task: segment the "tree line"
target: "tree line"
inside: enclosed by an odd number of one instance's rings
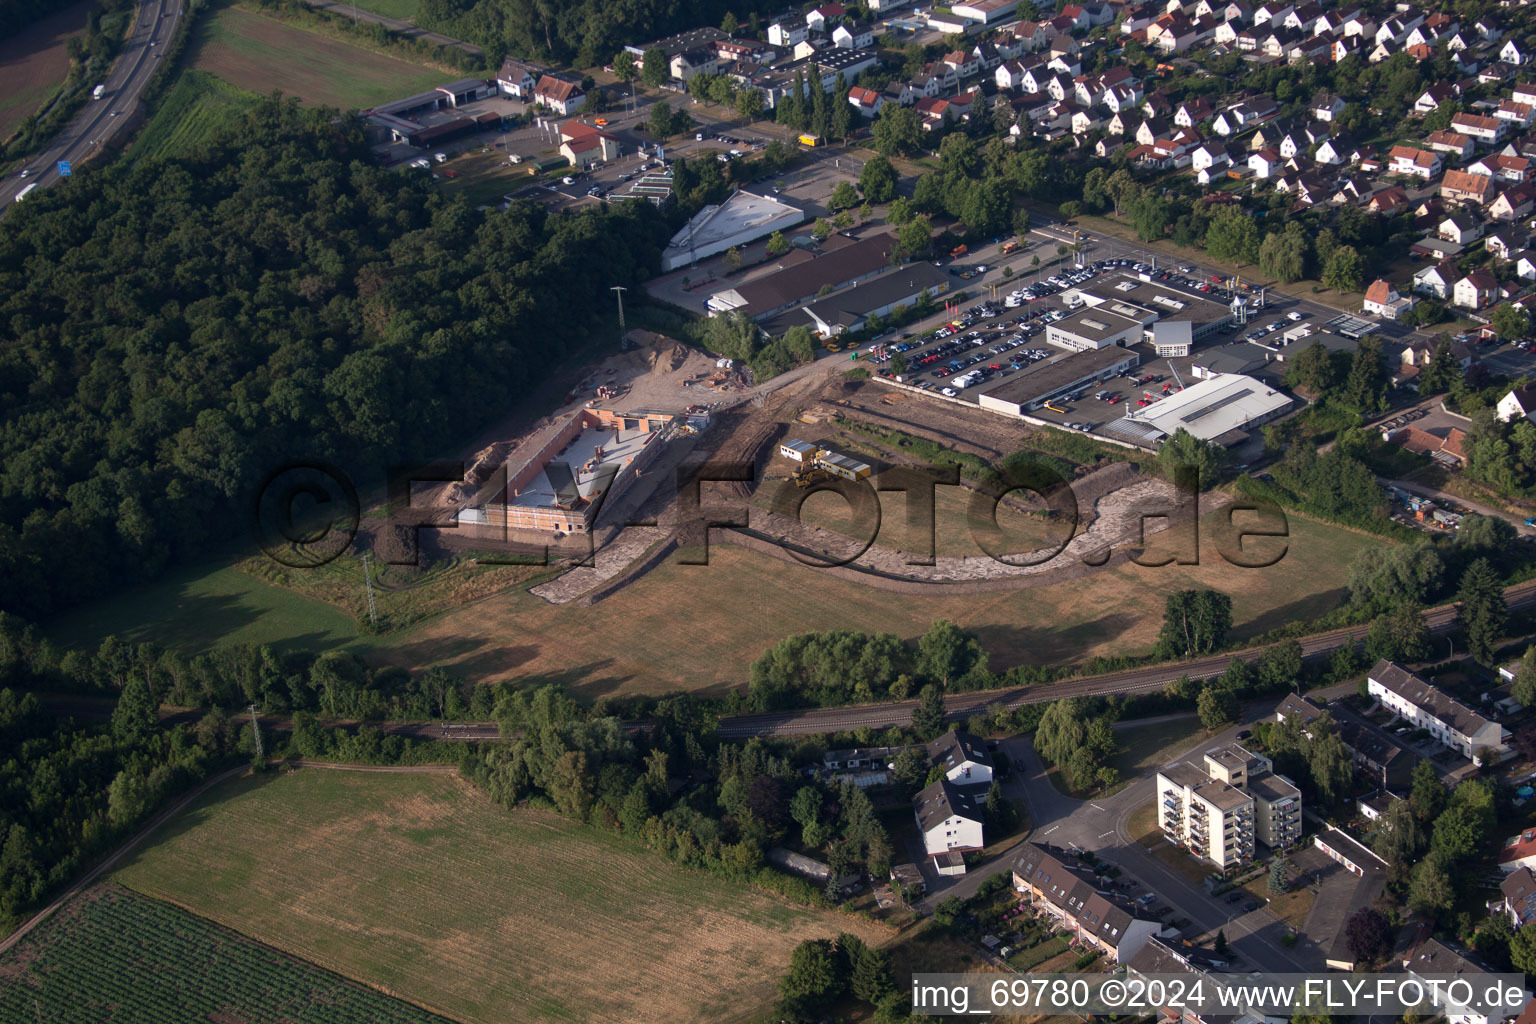
[[[85,172],[14,210],[0,239],[0,314],[8,328],[0,359],[0,570],[9,580],[0,608],[36,617],[148,578],[249,527],[247,505],[265,476],[296,459],[327,459],[360,478],[436,451],[482,417],[523,397],[596,321],[594,302],[573,315],[570,299],[653,274],[669,229],[651,204],[615,204],[577,215],[548,213],[532,203],[484,215],[418,177],[375,167],[358,123],[270,98],[195,153],[163,162],[121,162]]]

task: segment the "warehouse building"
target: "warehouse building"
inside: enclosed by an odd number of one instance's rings
[[[832,337],[842,333],[861,329],[871,316],[885,316],[898,306],[910,306],[924,295],[935,296],[948,289],[950,279],[945,273],[926,262],[917,262],[865,282],[845,291],[818,300],[803,308],[815,331],[825,337]]]
[[[992,411],[1017,416],[1039,409],[1047,402],[1083,387],[1119,376],[1140,363],[1139,353],[1112,347],[1103,349],[1092,349],[1044,361],[979,396],[979,407]]]
[[[702,259],[798,225],[806,219],[804,211],[774,198],[738,190],[720,204],[703,207],[672,239],[662,255],[663,271],[676,270]]]
[[[855,241],[840,233],[829,236],[819,256],[796,247],[778,259],[778,269],[755,280],[716,292],[705,302],[706,311],[712,315],[739,312],[757,321],[815,300],[825,287],[836,291],[868,280],[888,270],[896,242],[892,234],[884,232]]]
[[[1291,407],[1293,399],[1275,389],[1245,375],[1226,373],[1193,384],[1144,408],[1127,410],[1125,418],[1105,424],[1104,431],[1147,447],[1154,447],[1181,428],[1200,439],[1230,447],[1246,440],[1251,430],[1275,419]]]

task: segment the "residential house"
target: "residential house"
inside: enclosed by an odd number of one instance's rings
[[[1274,149],[1265,149],[1249,155],[1247,165],[1254,173],[1255,177],[1262,179],[1267,179],[1278,173],[1281,166],[1281,157]]]
[[[767,38],[770,45],[788,51],[808,39],[809,29],[803,21],[798,22],[787,19],[777,20],[768,25]]]
[[[1203,96],[1194,100],[1181,103],[1175,108],[1173,116],[1173,123],[1181,127],[1193,128],[1214,116],[1214,109]]]
[[[1516,183],[1525,181],[1530,175],[1532,163],[1527,157],[1500,152],[1485,157],[1467,166],[1468,171],[1493,177],[1503,181]]]
[[[1503,100],[1495,111],[1494,116],[1521,128],[1529,128],[1536,119],[1536,104],[1523,103],[1512,100]]]
[[[1429,151],[1403,145],[1394,145],[1390,151],[1387,167],[1389,173],[1405,175],[1430,180],[1439,175],[1443,169],[1443,160],[1439,154]]]
[[[525,99],[531,96],[541,77],[547,73],[547,69],[533,62],[508,58],[504,60],[496,79],[497,83],[504,95],[521,99]]]
[[[1013,890],[1028,897],[1032,907],[1072,935],[1074,941],[1098,950],[1114,963],[1129,961],[1149,941],[1161,931],[1161,922],[1139,917],[1136,909],[1120,897],[1099,889],[1094,872],[1090,868],[1069,863],[1066,851],[1030,841],[1012,863]]]
[[[1536,877],[1528,867],[1521,867],[1506,876],[1500,884],[1501,899],[1498,904],[1499,910],[1508,915],[1512,925],[1517,930],[1536,917]]]
[[[1026,71],[1023,65],[1017,60],[1009,60],[999,64],[995,71],[994,78],[999,89],[1005,91],[1011,91],[1021,89]]]
[[[1530,50],[1523,44],[1511,38],[1499,49],[1499,60],[1503,63],[1522,67],[1530,61]]]
[[[1391,186],[1370,196],[1365,207],[1368,212],[1382,214],[1390,216],[1408,207],[1410,203],[1405,190],[1400,186]]]
[[[1452,304],[1463,309],[1478,310],[1501,296],[1498,279],[1486,270],[1474,270],[1458,280],[1452,290]]]
[[[984,793],[977,787],[960,787],[942,778],[921,790],[913,798],[914,814],[928,857],[934,860],[940,874],[962,874],[966,871],[962,853],[984,847]]]
[[[540,104],[563,115],[569,115],[582,108],[586,101],[586,95],[579,83],[549,74],[545,74],[540,78],[533,91],[534,102]]]
[[[865,49],[873,46],[875,37],[873,26],[869,23],[854,20],[841,23],[830,33],[834,48],[847,49]]]
[[[1012,34],[1014,38],[1023,49],[1028,52],[1035,52],[1045,48],[1049,43],[1051,34],[1044,23],[1036,21],[1019,21],[1012,26]]]
[[[584,167],[593,163],[606,163],[618,159],[621,153],[619,139],[614,135],[578,121],[567,121],[560,126],[561,143],[559,152],[568,159],[573,167]]]
[[[1147,28],[1147,41],[1149,46],[1161,54],[1182,53],[1194,46],[1197,36],[1196,28],[1189,20],[1181,15],[1165,14]]]
[[[1446,172],[1441,184],[1440,193],[1441,198],[1449,201],[1474,204],[1480,207],[1489,203],[1495,195],[1495,185],[1491,176],[1452,169]]]
[[[958,786],[989,785],[993,780],[993,760],[984,741],[972,734],[961,730],[952,730],[924,745],[930,765],[942,768],[946,780]]]
[[[1445,301],[1452,297],[1454,286],[1461,275],[1452,260],[1446,260],[1439,263],[1421,268],[1413,276],[1413,289],[1415,293]]]
[[[1522,251],[1524,247],[1509,228],[1485,235],[1485,250],[1491,253],[1497,259],[1501,261],[1510,261],[1515,253]]]
[[[1369,694],[1385,707],[1415,727],[1427,730],[1438,742],[1478,764],[1486,754],[1498,760],[1508,753],[1509,731],[1500,724],[1490,721],[1396,663],[1383,659],[1372,668],[1367,679]],[[1480,275],[1493,284],[1491,275],[1478,271],[1456,283],[1457,305],[1467,305],[1461,301],[1462,286],[1471,276]]]
[[[1446,129],[1430,133],[1425,139],[1425,145],[1431,150],[1445,154],[1453,159],[1464,160],[1472,156],[1476,150],[1476,143],[1470,136]]]
[[[1505,189],[1488,207],[1488,216],[1494,220],[1508,223],[1530,216],[1536,209],[1536,184],[1525,182]]]
[[[1512,254],[1511,260],[1514,264],[1516,276],[1521,280],[1536,281],[1536,254],[1525,249],[1518,253]]]
[[[1501,140],[1508,132],[1508,122],[1497,118],[1465,113],[1458,113],[1452,117],[1451,130],[1468,135],[1482,143],[1491,144]]]
[[[1519,418],[1536,420],[1536,387],[1519,387],[1513,389],[1500,399],[1496,407],[1496,415],[1499,420],[1506,423]]]
[[[980,72],[981,66],[979,58],[962,50],[955,50],[945,55],[942,59],[943,64],[953,69],[958,79],[963,79],[972,77]]]
[[[1517,103],[1529,105],[1536,105],[1536,83],[1521,82],[1514,85],[1511,99]]]
[[[1226,146],[1218,142],[1206,142],[1196,147],[1191,154],[1191,168],[1196,172],[1212,169],[1230,164],[1231,160]]]
[[[1345,101],[1337,95],[1327,92],[1321,92],[1314,98],[1311,108],[1311,115],[1316,120],[1331,123],[1346,107]]]
[[[828,29],[829,23],[834,23],[845,16],[847,11],[843,4],[832,2],[815,8],[806,14],[805,21],[808,28],[814,31],[825,33]]]
[[[1368,315],[1374,315],[1391,320],[1395,320],[1414,307],[1415,301],[1412,296],[1402,296],[1393,285],[1384,279],[1379,278],[1366,288],[1363,306],[1363,312]]]
[[[1314,163],[1324,166],[1342,166],[1356,161],[1358,155],[1348,134],[1320,140],[1313,154]]]
[[[1443,219],[1437,227],[1437,236],[1443,240],[1459,245],[1466,245],[1482,237],[1484,229],[1482,219],[1463,213],[1455,213]]]
[[[1496,976],[1492,969],[1438,940],[1431,937],[1403,956],[1402,965],[1408,979],[1419,983],[1429,995],[1431,1004],[1440,1011],[1438,1015],[1455,1024],[1499,1024],[1516,1016],[1524,1005],[1524,1000],[1517,1006],[1499,1010],[1485,1010],[1459,1002],[1465,992],[1475,992],[1479,995],[1495,984]],[[1452,977],[1466,985],[1431,985],[1430,979]]]
[[[865,118],[874,118],[886,102],[886,97],[873,89],[857,86],[851,86],[848,91],[848,103]]]

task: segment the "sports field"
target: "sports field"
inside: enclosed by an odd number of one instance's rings
[[[217,788],[115,874],[116,880],[142,893],[169,900],[285,951],[466,1022],[600,1021],[611,1022],[719,1022],[774,998],[774,985],[798,940],[852,931],[872,943],[885,941],[889,929],[845,914],[804,910],[774,897],[676,866],[617,837],[540,810],[505,811],[452,774],[348,773],[311,768],[275,777],[239,780]]]
[[[948,618],[978,633],[995,669],[1021,664],[1072,663],[1097,655],[1141,653],[1152,648],[1167,594],[1178,589],[1212,587],[1232,595],[1237,638],[1326,612],[1341,600],[1349,563],[1359,549],[1381,540],[1292,516],[1287,556],[1267,569],[1236,569],[1207,545],[1200,565],[1153,568],[1125,565],[1058,584],[983,594],[897,594],[837,579],[819,571],[725,544],[711,545],[709,566],[679,565],[675,557],[593,607],[552,606],[525,592],[505,592],[380,642],[376,657],[410,667],[444,662],[473,680],[560,681],[588,699],[614,692],[719,691],[744,684],[751,661],[788,634],[837,628],[890,632],[916,638],[936,619]]]
[[[222,128],[234,124],[260,100],[257,95],[234,86],[207,72],[189,69],[181,75],[148,124],[130,146],[129,157],[136,159],[158,159],[188,154],[204,144]]]
[[[431,89],[451,79],[452,75],[384,55],[237,8],[223,8],[201,22],[188,52],[190,66],[213,74],[238,87],[263,96],[277,90],[311,104],[347,109],[364,108]]]
[[[90,2],[69,3],[49,16],[30,25],[12,38],[0,41],[0,140],[7,138],[25,118],[35,113],[64,80],[70,65],[66,45],[69,38],[83,33]]]

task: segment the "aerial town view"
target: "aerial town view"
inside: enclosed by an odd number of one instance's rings
[[[727,0],[0,0],[0,1024],[875,1024],[988,1017],[1031,1024],[1536,1024],[1536,10],[1525,0],[873,0],[758,6]]]

